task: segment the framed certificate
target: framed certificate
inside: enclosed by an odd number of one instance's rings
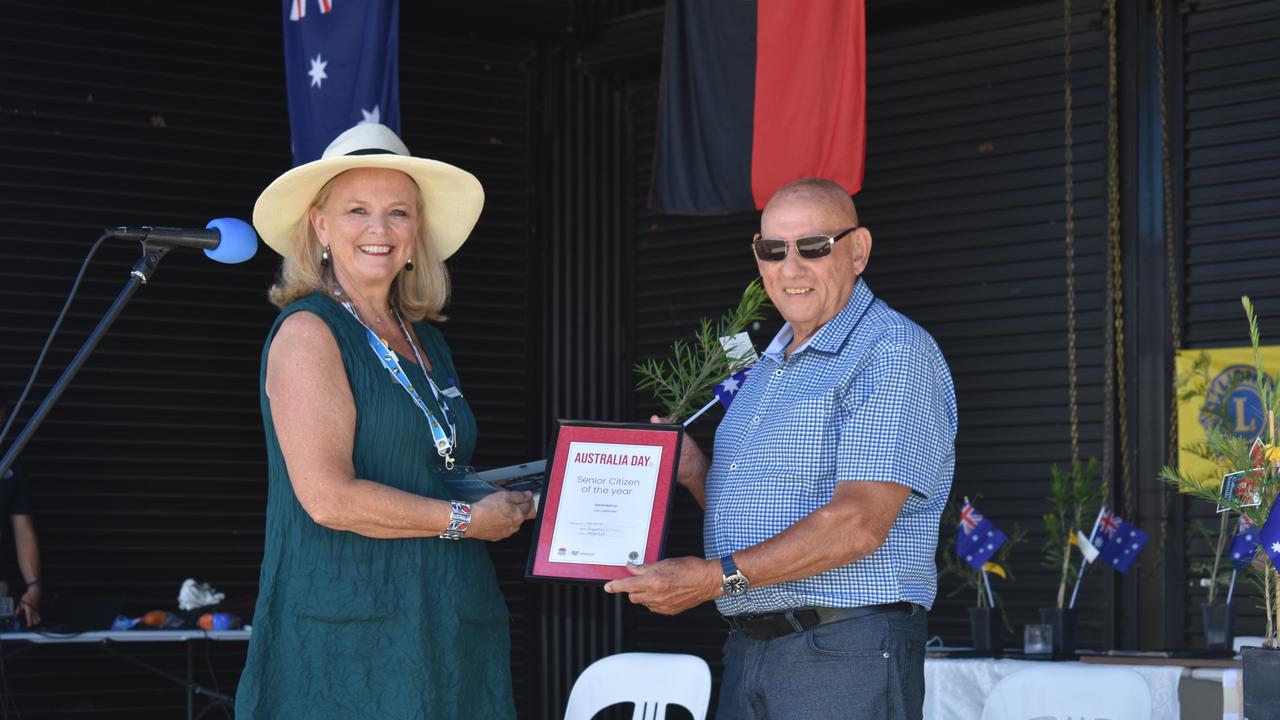
[[[597,583],[628,576],[627,562],[652,563],[662,558],[682,437],[680,425],[598,423],[559,420],[549,460],[525,576],[534,580]]]

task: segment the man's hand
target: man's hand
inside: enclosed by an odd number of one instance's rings
[[[39,584],[29,586],[20,601],[14,613],[23,618],[23,625],[28,628],[38,625],[41,621],[39,610],[41,598],[41,592]]]
[[[627,593],[632,603],[646,606],[655,613],[675,615],[721,595],[722,572],[718,561],[689,557],[681,557],[663,560],[649,565],[626,565],[631,577],[611,581],[603,588],[610,593]]]
[[[684,431],[682,439],[678,470],[676,481],[691,493],[701,507],[705,507],[705,486],[709,465],[708,459],[691,435]],[[668,419],[655,415],[650,418],[650,423],[671,423]]]

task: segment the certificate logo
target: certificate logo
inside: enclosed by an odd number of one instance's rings
[[[628,561],[633,564],[638,562],[640,557],[639,553],[634,550],[628,553]]]
[[[567,553],[567,549],[564,547],[560,547],[557,551],[557,555],[559,556],[563,556]]]

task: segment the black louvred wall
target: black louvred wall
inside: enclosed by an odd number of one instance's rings
[[[249,218],[258,191],[290,165],[278,2],[242,9],[138,1],[68,7],[0,2],[0,221],[0,385],[16,397],[88,247],[103,227],[121,225],[198,226],[219,215]],[[278,260],[266,247],[244,265],[219,266],[195,252],[173,252],[130,303],[22,457],[33,484],[47,595],[99,603],[133,616],[150,609],[176,609],[177,590],[187,576],[209,582],[234,601],[250,602],[256,591],[264,519],[265,467],[257,382],[261,344],[276,312],[265,296]],[[406,142],[415,153],[454,163],[477,174],[486,188],[487,208],[471,240],[450,263],[455,291],[445,331],[482,430],[476,464],[492,467],[542,456],[526,428],[538,398],[527,359],[537,323],[529,304],[529,44],[456,32],[422,7],[406,3],[401,18],[402,128]],[[4,667],[13,702],[24,717],[171,717],[187,709],[182,688],[86,645],[25,649]],[[32,396],[41,397],[122,285],[137,255],[136,246],[115,242],[98,253]],[[516,694],[525,703],[526,588],[521,581],[525,546],[516,540],[492,548],[514,620]],[[245,655],[242,642],[196,647],[196,683],[232,693]],[[176,675],[185,672],[186,654],[178,644],[130,647],[136,656]]]

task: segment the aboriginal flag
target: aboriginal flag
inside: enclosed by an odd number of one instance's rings
[[[667,0],[662,73],[659,95],[658,127],[650,205],[661,212],[686,214],[720,214],[761,208],[780,186],[795,179],[817,175],[838,182],[852,195],[861,188],[866,144],[865,24],[863,0]]]

